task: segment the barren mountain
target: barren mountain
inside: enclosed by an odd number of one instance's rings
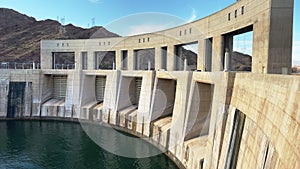
[[[233,52],[232,52],[231,69],[231,70],[236,71],[251,71],[252,60],[252,56],[242,53],[235,51]]]
[[[71,24],[66,25],[62,25],[58,22],[50,19],[46,20],[38,21],[34,18],[19,13],[11,9],[0,8],[0,62],[40,62],[40,41],[43,39],[87,39],[92,38],[113,37],[120,36],[116,34],[111,32],[100,26],[93,27],[89,29],[80,28],[75,26]]]

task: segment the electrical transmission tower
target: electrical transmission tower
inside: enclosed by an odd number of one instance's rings
[[[95,17],[94,17],[90,20],[92,20],[92,25],[90,26],[94,27],[95,25]]]

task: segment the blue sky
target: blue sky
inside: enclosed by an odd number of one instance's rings
[[[133,29],[130,31],[138,31],[142,29],[146,29],[147,23],[149,29],[148,31],[170,27],[180,24],[184,22],[196,20],[211,14],[235,2],[237,0],[184,0],[186,1],[178,0],[0,0],[0,7],[11,8],[29,16],[35,17],[37,20],[52,19],[61,21],[61,18],[65,18],[65,24],[71,23],[74,25],[82,27],[91,27],[93,24],[92,18],[95,18],[94,25],[103,26],[113,29],[112,31],[120,31],[118,33],[122,35],[127,34],[134,34],[134,32],[124,32],[123,33],[119,22],[119,26],[114,25],[119,19],[127,16],[134,17],[138,14],[143,13],[159,13],[164,15],[164,17],[156,17],[147,19],[143,19],[138,22],[130,22],[129,19],[122,26],[127,26]],[[299,0],[295,0],[294,21],[294,41],[293,60],[299,60],[300,65],[300,27],[299,18],[300,4]],[[165,24],[166,20],[170,21],[170,17],[173,22],[167,22],[170,24]],[[117,26],[119,30],[114,30]]]

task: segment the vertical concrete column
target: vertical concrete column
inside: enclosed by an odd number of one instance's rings
[[[155,70],[157,70],[161,69],[161,51],[162,53],[161,48],[160,46],[156,47],[155,48]]]
[[[75,59],[74,57],[75,64],[74,62],[75,66],[74,64],[76,70],[81,70],[82,66],[82,65],[81,51],[80,50],[76,50],[74,53],[75,57],[74,55]]]
[[[112,71],[107,74],[107,78],[105,86],[104,98],[103,105],[103,121],[108,122],[109,122],[112,124],[116,124],[117,120],[117,114],[118,114],[117,110],[118,106],[117,103],[118,95],[120,80],[120,71]]]
[[[212,71],[222,71],[223,69],[223,39],[222,35],[219,35],[214,37],[213,46],[212,44],[213,48],[212,65]]]
[[[267,73],[268,65],[268,52],[269,30],[265,29],[268,28],[269,28],[269,22],[264,20],[258,22],[253,25],[253,49],[252,56],[253,54],[252,61],[252,72],[255,73]]]
[[[168,71],[172,71],[175,70],[175,49],[174,45],[168,45],[167,50],[167,61],[168,59],[167,65],[167,69]]]
[[[134,51],[131,49],[129,49],[128,52],[128,70],[134,70],[135,61],[134,60]]]
[[[116,61],[115,66],[116,64],[116,70],[121,70],[122,68],[122,51],[119,49],[118,48],[115,52],[116,56],[115,55]]]
[[[82,70],[83,64],[83,59],[82,52],[86,52],[84,51],[79,51],[79,55],[78,60],[79,63],[75,65],[79,68],[76,69],[81,70]]]
[[[229,50],[227,47],[225,51],[224,64],[224,71],[229,71],[230,69],[230,57]]]
[[[64,117],[71,118],[79,118],[80,116],[80,95],[81,91],[80,87],[82,84],[81,79],[82,81],[82,75],[81,71],[75,70],[68,74],[67,81],[67,91],[65,101],[65,112]]]
[[[31,81],[27,81],[26,83],[25,90],[24,101],[25,99],[25,111],[23,115],[24,116],[28,117],[30,116],[32,112],[31,113],[32,107],[32,96],[33,92],[32,87],[32,83],[29,82]]]
[[[88,51],[84,50],[81,50],[80,53],[80,64],[78,64],[80,65],[76,64],[80,67],[78,68],[79,70],[88,69]]]
[[[184,127],[184,120],[182,119],[186,119],[187,113],[186,115],[187,110],[188,100],[190,91],[190,87],[192,75],[193,72],[189,72],[185,71],[187,72],[180,72],[176,74],[177,80],[176,92],[175,97],[173,112],[171,126],[170,133],[169,150],[179,159],[183,158],[182,157],[182,150],[181,148],[184,138],[183,134],[184,130],[183,125]]]
[[[150,113],[152,94],[153,90],[152,90],[154,82],[155,73],[152,71],[148,71],[143,74],[143,82],[141,88],[140,95],[140,99],[138,108],[137,121],[136,131],[141,134],[143,133],[144,135],[149,136],[150,132],[149,134],[150,128],[149,130],[150,124],[150,116],[149,111]]]
[[[184,66],[183,70],[186,71],[187,71],[188,64],[187,59],[186,57],[184,60],[184,65],[182,66]]]
[[[94,70],[95,68],[95,62],[94,51],[92,50],[88,50],[87,53],[88,51],[87,56],[88,60],[87,58],[88,65],[88,70]]]
[[[231,67],[231,61],[233,49],[233,35],[231,34],[228,35],[227,34],[225,38],[224,36],[224,43],[225,47],[224,48],[226,49],[222,49],[222,50],[224,54],[224,59],[223,63],[224,67],[224,71],[230,71]]]
[[[291,74],[292,52],[293,30],[293,20],[294,0],[287,0],[283,3],[279,0],[273,0],[272,3],[271,16],[270,35],[269,39],[270,41],[269,48],[268,69],[268,73],[285,74]]]
[[[6,74],[1,74],[5,72],[1,72],[0,77],[0,117],[6,117],[7,113],[8,96],[9,90],[9,78],[3,76]]]
[[[278,0],[273,0],[272,2],[270,11],[266,11],[264,14],[268,16],[271,12],[270,21],[269,18],[258,20],[253,26],[253,46],[252,69],[252,73],[273,73],[277,74],[288,73],[288,75],[291,71],[292,53],[292,38],[293,30],[292,32],[293,24],[293,1],[291,0],[286,1],[283,3]]]
[[[52,52],[46,48],[50,48],[49,47],[46,42],[47,41],[43,41],[42,39],[40,46],[41,46],[40,55],[41,55],[40,57],[41,61],[40,65],[41,69],[52,69]]]
[[[197,70],[205,71],[205,66],[204,62],[205,60],[204,58],[205,54],[204,56],[205,52],[204,53],[205,49],[205,45],[204,44],[205,40],[201,37],[198,41],[198,47],[197,62]]]
[[[38,70],[34,70],[33,73],[32,90],[32,111],[31,115],[34,116],[39,116],[41,111],[40,110],[41,106],[42,94],[42,84],[43,86],[42,80],[43,76],[42,75],[42,71]]]

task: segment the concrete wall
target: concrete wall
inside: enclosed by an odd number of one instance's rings
[[[7,78],[2,77],[1,79],[0,88],[0,116],[2,117],[6,117],[7,113],[8,96],[9,88],[9,79]]]
[[[88,70],[94,70],[94,55],[95,51],[116,51],[116,69],[120,70],[122,61],[121,56],[122,50],[128,50],[128,70],[134,70],[135,60],[134,54],[136,50],[149,49],[155,49],[155,69],[158,70],[161,64],[161,47],[167,47],[168,53],[167,70],[171,71],[176,69],[174,62],[176,58],[174,50],[175,46],[190,43],[198,43],[198,49],[197,70],[205,71],[205,67],[212,67],[212,71],[221,71],[225,68],[223,66],[224,58],[224,45],[228,43],[224,35],[229,34],[250,26],[253,27],[253,47],[252,72],[257,73],[287,74],[291,73],[292,30],[293,20],[293,0],[289,0],[282,2],[282,0],[245,0],[238,1],[230,6],[205,18],[180,26],[170,29],[153,33],[124,37],[77,40],[45,40],[41,41],[41,69],[51,69],[52,65],[52,52],[75,52],[76,69],[82,69],[81,52],[88,52]],[[212,55],[206,55],[209,47],[205,42],[210,38],[212,39]],[[205,58],[205,56],[211,57],[211,59]],[[212,59],[212,63],[206,61]],[[227,18],[230,14],[230,20]],[[145,43],[142,39],[146,39]]]
[[[5,118],[7,109],[9,82],[25,82],[33,85],[26,89],[26,97],[25,112],[22,117],[31,118],[42,117],[88,120],[98,123],[106,123],[138,136],[149,138],[153,144],[167,151],[167,154],[183,168],[204,168],[209,169],[228,168],[229,160],[236,154],[236,168],[299,168],[300,154],[299,139],[300,124],[299,97],[300,77],[274,74],[289,74],[291,61],[292,26],[293,0],[242,0],[214,14],[194,22],[170,29],[158,32],[127,37],[78,40],[42,40],[41,45],[41,70],[0,70],[0,117]],[[253,27],[253,47],[252,72],[245,73],[229,72],[223,72],[224,52],[224,46],[231,48],[231,43],[226,36],[247,27]],[[192,42],[198,43],[197,71],[176,71],[175,54],[176,45],[188,44]],[[134,50],[149,49],[155,49],[155,71],[139,71],[135,70]],[[116,70],[94,70],[94,61],[94,51],[116,51]],[[52,52],[75,52],[75,59],[76,67],[72,70],[52,70]],[[53,78],[56,74],[67,76],[67,87],[65,100],[53,98]],[[96,101],[94,80],[96,76],[107,76],[103,103],[99,104]],[[137,77],[142,78],[142,82],[138,105],[132,106],[130,102],[130,90],[134,90],[129,81]],[[233,137],[236,111],[246,116],[240,137]],[[167,48],[167,71],[160,70],[162,65],[161,52],[163,46]],[[128,70],[121,70],[122,61],[121,54],[123,50],[128,50]],[[88,70],[82,70],[81,52],[88,52]],[[174,103],[173,108],[161,115],[163,109],[163,99],[168,104]],[[235,145],[237,153],[232,155],[232,143],[236,138],[240,144]],[[142,44],[139,39],[148,39]],[[176,86],[172,85],[172,80],[176,82]],[[210,45],[207,39],[213,40]]]
[[[296,76],[261,75],[237,74],[234,85],[231,103],[231,106],[243,112],[246,116],[246,122],[241,144],[241,149],[238,156],[238,165],[242,168],[257,168],[263,165],[264,157],[264,152],[268,146],[269,148],[269,152],[266,156],[266,166],[270,168],[299,168],[299,123],[299,114],[300,116],[299,101],[300,94],[299,90],[300,78]]]
[[[161,130],[166,132],[153,137],[154,141],[159,141],[159,146],[167,146],[167,150],[177,161],[188,168],[199,168],[202,160],[204,168],[225,168],[234,122],[233,115],[238,110],[246,116],[245,124],[241,138],[241,142],[237,157],[237,168],[258,168],[262,166],[273,168],[299,168],[299,138],[298,134],[300,127],[299,119],[300,115],[298,99],[299,95],[300,76],[269,75],[246,73],[237,73],[179,72],[168,72],[160,71],[155,73],[151,71],[140,71],[136,74],[129,71],[122,71],[120,76],[115,76],[114,80],[107,79],[104,102],[107,109],[118,110],[117,101],[121,94],[117,92],[125,81],[119,80],[125,77],[143,77],[140,102],[137,112],[132,111],[127,117],[127,125],[120,125],[125,130],[131,133],[148,136],[150,131],[158,131],[155,127],[161,126]],[[116,71],[99,71],[71,72],[41,71],[37,70],[26,79],[26,73],[16,70],[10,70],[0,76],[2,80],[9,76],[11,81],[22,81],[32,83],[32,86],[41,86],[32,88],[32,105],[36,107],[21,116],[32,118],[42,116],[70,118],[89,119],[90,115],[80,116],[84,106],[95,99],[93,78],[97,75],[102,75],[116,74]],[[161,79],[173,79],[177,80],[177,84],[173,110],[171,118],[155,122],[154,126],[150,126],[153,113],[153,102],[156,96],[152,94],[157,90],[154,81]],[[66,101],[73,96],[80,95],[79,100],[74,103],[64,101],[64,104],[50,103],[51,93],[52,76],[50,72],[57,74],[68,74],[68,85]],[[6,112],[5,87],[10,83],[2,83],[1,92],[1,116],[6,117]],[[71,85],[72,80],[69,76],[75,73],[83,77],[74,84],[81,84],[81,90]],[[112,119],[116,118],[118,114],[106,116],[107,120],[101,122],[108,122],[113,125],[118,125]],[[72,113],[67,115],[67,105],[72,106]],[[169,90],[169,85],[160,87],[163,92]],[[47,101],[48,112],[42,112]],[[203,126],[207,126],[205,134],[201,135]],[[192,133],[185,130],[193,125]],[[195,88],[199,89],[199,97],[195,96],[196,92]],[[194,106],[198,104],[200,106],[197,112]],[[81,92],[72,92],[74,89]],[[115,96],[114,100],[109,96]],[[36,81],[33,79],[41,79]]]

